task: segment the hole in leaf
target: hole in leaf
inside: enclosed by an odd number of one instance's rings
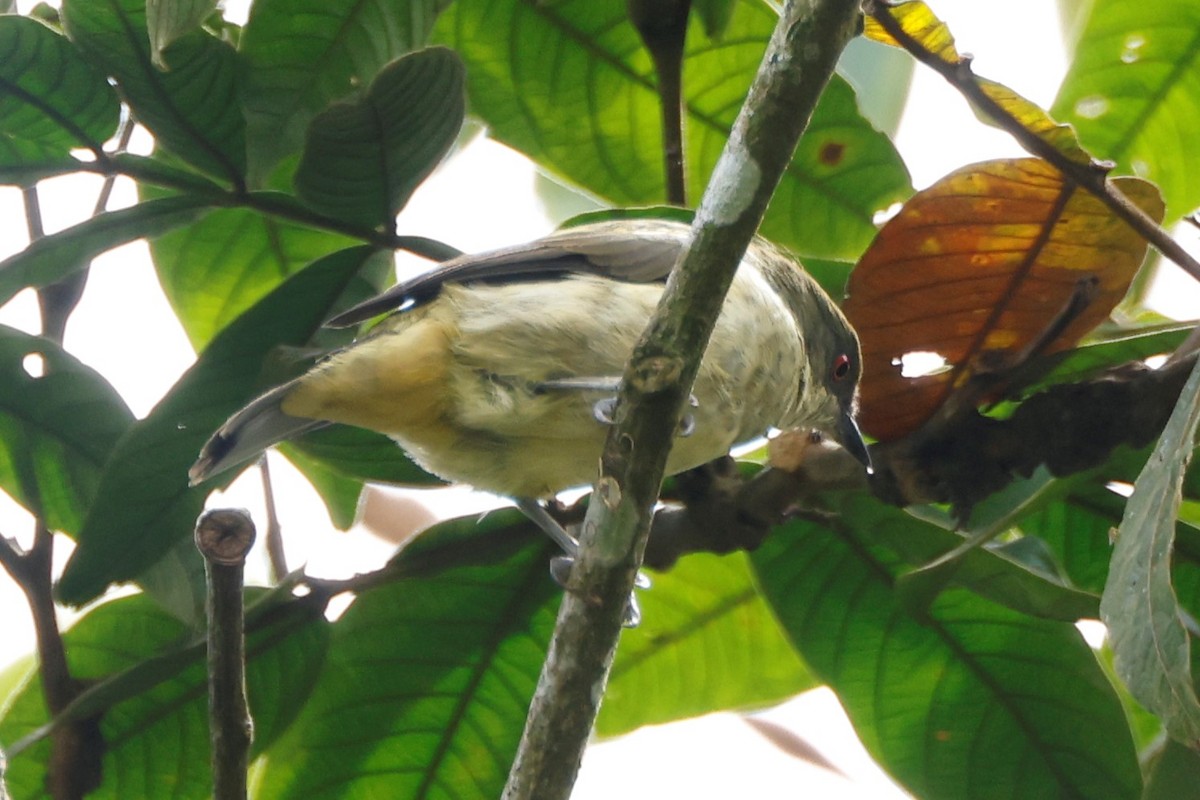
[[[26,374],[35,379],[43,377],[45,373],[45,361],[44,356],[40,353],[34,352],[26,355],[22,361],[22,367]]]
[[[881,226],[897,215],[903,207],[903,203],[896,202],[885,208],[875,211],[872,220],[874,225]]]
[[[1158,354],[1146,358],[1143,362],[1149,369],[1157,369],[1164,365],[1169,357],[1169,354]]]
[[[1080,117],[1086,119],[1096,119],[1107,113],[1109,109],[1109,100],[1103,96],[1097,95],[1091,95],[1077,101],[1075,108],[1075,113]]]
[[[1111,481],[1106,484],[1106,488],[1110,491],[1122,497],[1127,498],[1132,495],[1134,488],[1133,484],[1125,481]]]
[[[892,360],[892,365],[900,367],[901,377],[910,378],[924,377],[950,370],[950,365],[943,355],[930,351],[912,351]]]

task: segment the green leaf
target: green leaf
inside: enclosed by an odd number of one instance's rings
[[[1141,328],[1106,331],[1103,338],[1090,342],[1067,353],[1061,363],[1036,385],[1040,386],[1082,380],[1104,369],[1122,364],[1144,360],[1152,356],[1170,353],[1181,343],[1194,326],[1180,323],[1169,323]]]
[[[331,103],[356,93],[393,59],[424,45],[437,15],[449,0],[256,0],[240,42],[240,53],[246,66],[243,93],[248,129],[248,141],[253,185],[258,186],[280,159],[300,150],[309,121]]]
[[[616,736],[647,724],[656,724],[721,710],[753,708],[773,704],[817,685],[757,590],[744,554],[721,556],[698,554],[683,559],[667,573],[652,573],[652,588],[637,594],[643,611],[641,625],[623,634],[595,730],[602,736]]]
[[[191,222],[202,214],[207,205],[202,198],[178,196],[144,202],[134,206],[98,215],[72,227],[35,241],[22,251],[0,262],[0,304],[6,302],[24,288],[45,286],[56,282],[88,265],[93,258],[110,249],[140,238],[151,237]]]
[[[1180,618],[1180,610],[1171,581],[1171,559],[1183,474],[1194,447],[1197,425],[1200,421],[1200,362],[1196,363],[1155,450],[1136,483],[1119,528],[1110,571],[1101,604],[1102,619],[1108,627],[1116,671],[1138,702],[1160,717],[1171,736],[1190,746],[1200,746],[1200,702],[1196,697],[1190,663],[1188,632]]]
[[[614,205],[661,204],[665,196],[661,154],[660,111],[651,62],[618,0],[555,4],[500,0],[459,0],[439,19],[434,38],[455,47],[467,65],[470,109],[490,126],[492,136],[533,158],[544,168]],[[892,144],[859,115],[852,88],[836,76],[825,92],[774,197],[761,229],[764,236],[803,255],[837,258],[857,257],[875,234],[874,213],[911,193],[907,173]],[[738,3],[720,41],[709,40],[696,19],[689,30],[684,77],[688,179],[694,201],[710,176],[778,18],[766,4],[745,0]]]
[[[160,54],[165,70],[152,65],[145,0],[63,0],[63,24],[68,35],[87,56],[117,81],[118,87],[138,120],[155,135],[156,142],[200,169],[240,187],[246,170],[245,123],[241,109],[235,50],[202,30],[181,36]]]
[[[97,681],[128,670],[138,670],[165,651],[170,655],[162,675],[146,673],[138,690],[103,711],[97,726],[103,741],[103,785],[88,798],[114,799],[159,797],[166,786],[174,798],[210,798],[212,789],[209,761],[208,696],[203,642],[173,651],[187,631],[146,596],[138,595],[102,604],[64,634],[72,676],[82,681]],[[286,730],[312,689],[329,639],[328,626],[319,614],[292,610],[287,619],[247,637],[246,685],[254,726],[253,752],[261,752]],[[48,723],[39,680],[26,685],[0,723],[0,735],[5,742],[14,742]],[[12,759],[8,773],[11,788],[21,798],[49,798],[43,785],[49,758],[49,742],[44,739]]]
[[[65,38],[34,19],[13,15],[0,16],[0,51],[5,55],[0,61],[0,136],[36,144],[43,153],[65,156],[70,149],[83,147],[98,152],[115,131],[119,120],[119,100],[103,74],[85,59]],[[0,161],[13,163],[12,154],[0,151]]]
[[[1200,170],[1200,153],[1181,142],[1180,133],[1200,127],[1200,50],[1195,46],[1200,35],[1200,6],[1190,0],[1158,0],[1148,3],[1101,2],[1095,3],[1051,113],[1058,119],[1073,124],[1083,144],[1098,158],[1116,161],[1121,170],[1157,182],[1166,201],[1168,223],[1200,206],[1200,185],[1190,178]]]
[[[364,485],[363,481],[347,477],[330,468],[320,461],[310,458],[290,444],[282,444],[280,449],[288,459],[305,477],[317,492],[324,502],[332,523],[338,530],[347,531],[355,522]]]
[[[1141,800],[1177,800],[1193,795],[1200,782],[1200,755],[1194,750],[1168,739],[1162,742],[1150,759],[1148,763],[1146,788]]]
[[[837,692],[863,743],[879,763],[918,797],[963,799],[1005,797],[1136,798],[1141,780],[1130,734],[1120,703],[1094,656],[1072,624],[1028,617],[956,588],[939,595],[923,618],[912,617],[894,594],[894,578],[901,566],[888,552],[864,536],[864,527],[830,519],[824,523],[798,522],[776,529],[752,559],[763,590],[808,666]]]
[[[406,485],[443,485],[443,481],[418,467],[393,440],[381,434],[355,427],[334,425],[307,433],[292,443],[291,448],[322,463],[344,476],[362,481],[372,481]]]
[[[315,117],[308,127],[303,154],[294,179],[297,192],[314,209],[333,217],[375,228],[389,225],[423,179],[429,175],[454,142],[464,118],[463,66],[453,51],[443,48],[431,48],[403,56],[385,67],[371,83],[363,100],[337,103]]]
[[[96,495],[104,463],[120,437],[133,422],[133,416],[114,389],[104,378],[50,341],[0,325],[0,487],[53,529],[74,533],[79,530],[83,517]],[[40,377],[29,372],[34,365],[42,373]]]
[[[97,494],[57,589],[63,602],[81,604],[100,594],[110,583],[133,579],[167,552],[177,542],[190,535],[208,489],[187,487],[187,471],[205,441],[220,424],[261,390],[260,376],[276,347],[303,345],[327,317],[333,303],[373,252],[364,246],[336,252],[293,276],[221,332],[149,415],[135,424],[123,438],[107,464]]]
[[[128,798],[161,796],[166,786],[175,799],[211,797],[204,642],[177,649],[187,630],[143,595],[103,603],[74,625],[64,636],[72,675],[83,682],[99,681],[121,673],[142,675],[134,691],[123,685],[124,698],[104,707],[98,728],[104,742],[102,786],[88,798]],[[328,626],[318,613],[293,609],[270,627],[247,637],[247,690],[255,725],[254,752],[262,752],[284,731],[306,699],[321,666],[328,639]],[[38,680],[26,685],[0,722],[0,740],[12,743],[42,727],[48,721]],[[44,783],[50,743],[43,739],[11,759],[8,774],[11,789],[21,798],[46,798]],[[159,668],[159,675],[143,668],[148,664]]]
[[[728,28],[737,0],[695,0],[693,8],[703,23],[705,33],[710,39],[719,40]]]
[[[949,579],[936,583],[937,590],[952,582],[998,604],[1028,615],[1067,622],[1098,616],[1097,596],[1066,585],[1055,575],[1036,569],[998,548],[979,547],[964,553]],[[837,508],[840,518],[865,540],[890,549],[908,564],[922,566],[963,544],[964,537],[871,498],[856,495],[843,497]],[[916,616],[921,615],[931,597],[918,594],[917,599],[909,596],[913,586],[897,587],[896,600],[914,604],[905,607]]]
[[[159,236],[151,242],[151,252],[161,285],[194,347],[200,351],[224,327],[287,278],[315,259],[354,243],[347,237],[278,220],[248,209],[219,209],[191,225]]]
[[[217,0],[146,0],[146,18],[152,57],[155,66],[161,69],[166,69],[168,65],[162,59],[163,51],[181,37],[198,29],[205,18],[217,8]]]
[[[470,520],[454,521],[424,535],[396,561],[411,575],[395,583],[364,592],[336,623],[327,663],[312,697],[288,735],[272,750],[258,790],[260,800],[319,796],[326,793],[349,797],[499,797],[518,742],[553,625],[560,592],[546,570],[547,547],[515,513],[497,513],[476,527]]]

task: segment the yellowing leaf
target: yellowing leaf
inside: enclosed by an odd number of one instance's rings
[[[941,406],[952,391],[977,373],[1002,366],[1043,335],[1068,304],[1082,280],[1095,282],[1093,298],[1046,348],[1050,352],[1067,348],[1104,319],[1123,297],[1144,256],[1147,243],[1096,198],[1065,179],[1055,168],[1038,159],[989,161],[958,170],[916,196],[880,232],[851,275],[846,312],[862,339],[864,372],[860,417],[864,431],[881,440],[895,439],[917,428]],[[1164,205],[1154,185],[1136,178],[1117,178],[1112,183],[1152,216],[1161,219]],[[919,375],[910,374],[917,353],[941,368]]]

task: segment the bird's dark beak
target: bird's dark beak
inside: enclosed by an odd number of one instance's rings
[[[853,414],[848,410],[844,410],[839,419],[836,433],[839,444],[866,468],[868,472],[872,471],[871,459],[868,450]]]

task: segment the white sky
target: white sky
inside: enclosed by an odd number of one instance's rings
[[[831,692],[821,690],[764,713],[766,717],[805,737],[851,777],[842,777],[795,760],[769,745],[734,714],[719,714],[692,721],[647,729],[589,750],[574,798],[725,797],[905,798],[871,762],[857,741]],[[86,294],[68,329],[66,348],[107,377],[140,416],[148,412],[194,357],[159,289],[142,243],[108,253],[94,262]],[[549,231],[552,223],[540,214],[529,163],[498,145],[476,141],[421,188],[401,218],[401,230],[435,237],[469,251],[528,240]],[[950,25],[962,51],[974,53],[976,72],[1006,84],[1044,106],[1049,105],[1065,69],[1054,3],[1043,0],[931,0],[931,5]],[[896,141],[920,188],[964,163],[1023,154],[1004,134],[980,124],[953,90],[929,71],[916,70],[910,103]],[[331,528],[321,502],[281,458],[273,458],[272,469],[281,496],[280,511],[291,566],[307,562],[318,574],[347,574],[383,563],[392,547],[360,531],[342,535]],[[70,178],[44,182],[40,188],[47,230],[52,232],[87,217],[100,182],[93,178]],[[31,650],[32,632],[23,598],[5,575],[0,575],[0,666]],[[25,246],[20,197],[14,189],[0,191],[0,257]],[[261,521],[264,517],[256,474],[240,479],[215,505],[245,506]],[[0,310],[0,323],[36,332],[36,304],[27,292]],[[0,532],[27,542],[31,526],[29,516],[0,494]],[[487,503],[456,491],[443,495],[442,507]],[[110,208],[133,203],[132,186],[120,182]],[[1168,303],[1190,286],[1184,278],[1160,293]],[[1194,294],[1179,307],[1163,306],[1181,316],[1197,306]],[[70,544],[63,538],[59,563]],[[261,559],[252,568],[265,577]]]

